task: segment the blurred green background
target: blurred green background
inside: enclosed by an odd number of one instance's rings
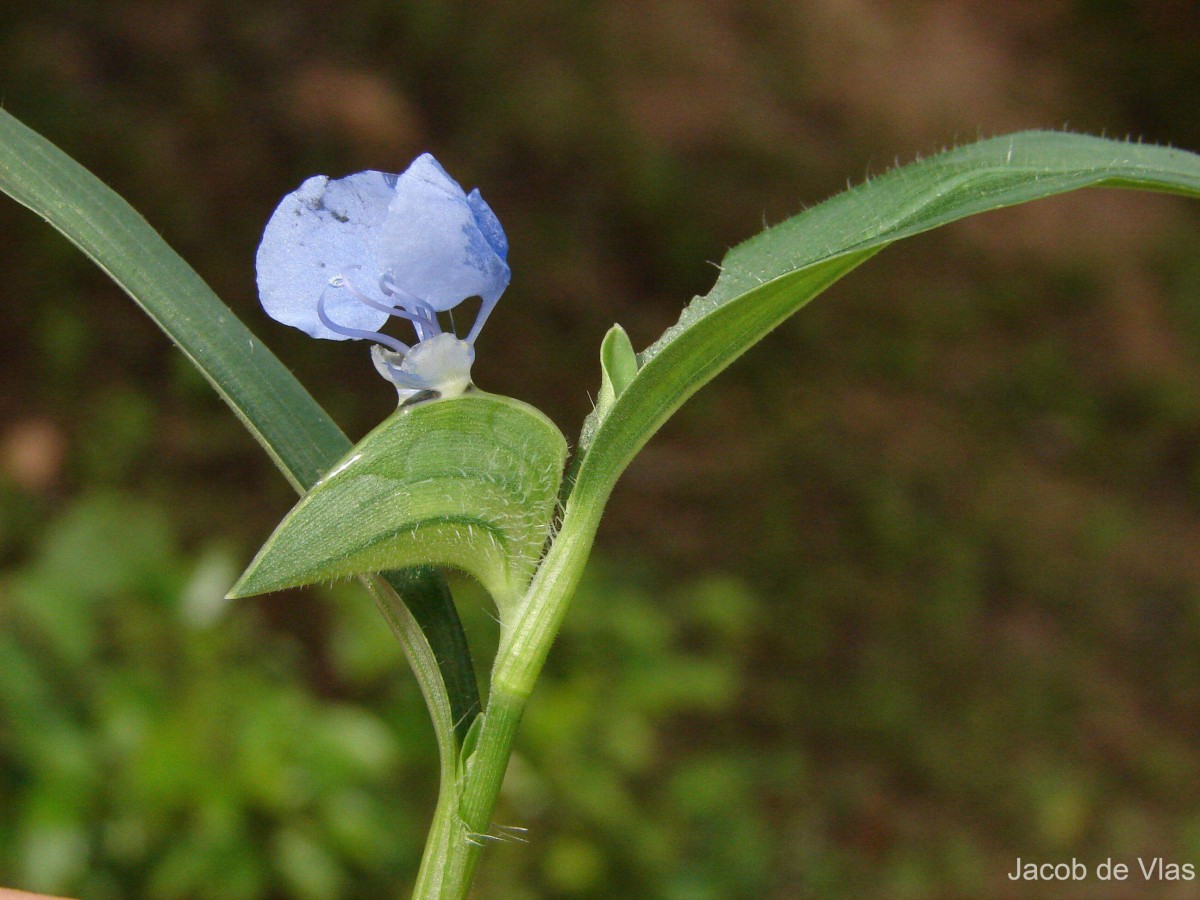
[[[527,715],[497,821],[529,828],[528,842],[489,849],[476,896],[718,898],[1000,895],[1016,859],[1200,862],[1200,208],[1181,200],[1109,191],[1085,193],[987,216],[893,247],[787,324],[691,402],[634,463],[610,504],[594,560]],[[514,282],[480,341],[476,383],[533,402],[574,437],[598,385],[598,341],[616,320],[644,347],[711,283],[723,250],[761,228],[916,153],[1024,127],[1064,127],[1200,149],[1200,60],[1192,2],[883,2],[879,0],[468,3],[7,0],[0,8],[0,102],[125,194],[298,375],[352,436],[361,436],[395,404],[360,345],[315,342],[265,318],[255,302],[252,255],[277,200],[310,174],[398,169],[430,149],[465,186],[480,185],[511,238]],[[435,789],[435,748],[417,690],[386,628],[356,585],[226,604],[220,596],[295,497],[203,381],[105,277],[27,211],[0,201],[5,348],[0,374],[0,884],[99,898],[344,898],[400,896],[414,875]],[[456,581],[463,614],[484,657],[496,631],[477,589]],[[1108,895],[1093,879],[1078,894]]]

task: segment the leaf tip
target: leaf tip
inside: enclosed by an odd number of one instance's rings
[[[610,394],[610,400],[614,400],[621,395],[638,372],[638,359],[627,333],[620,324],[614,324],[603,338],[600,352],[602,373],[601,399]]]

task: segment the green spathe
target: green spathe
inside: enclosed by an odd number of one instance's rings
[[[472,574],[491,592],[503,617],[526,589],[548,536],[566,455],[566,441],[555,425],[533,407],[509,398],[473,391],[462,396],[402,407],[363,439],[309,491],[273,533],[230,594],[239,597],[341,577],[425,564],[455,567]]]

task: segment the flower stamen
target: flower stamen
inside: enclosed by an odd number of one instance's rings
[[[484,298],[478,312],[474,323],[469,333],[464,339],[468,343],[473,345],[478,335],[490,314],[498,301],[499,296],[490,301]]]
[[[427,302],[405,290],[396,284],[390,273],[385,273],[380,279],[379,285],[382,292],[389,297],[395,297],[400,306],[406,312],[399,312],[395,306],[391,307],[394,313],[408,319],[413,323],[422,341],[442,333],[436,310]]]
[[[336,179],[315,175],[282,200],[268,223],[256,258],[260,298],[267,313],[277,320],[324,340],[362,339],[372,343],[371,354],[378,372],[397,387],[401,401],[427,391],[445,398],[458,396],[470,388],[475,339],[509,282],[508,241],[498,220],[477,189],[467,194],[430,154],[422,154],[399,176],[371,170]],[[454,308],[473,298],[482,298],[466,340],[459,338]],[[383,333],[392,317],[408,321],[416,335],[407,343]]]
[[[318,318],[322,325],[334,333],[353,338],[370,340],[376,343],[387,347],[398,353],[403,354],[409,351],[409,346],[391,336],[381,333],[346,327],[332,320],[328,315],[326,309],[326,294],[322,293],[318,300],[316,309]]]
[[[375,299],[358,290],[346,276],[339,275],[330,280],[330,286],[346,289],[354,299],[363,304],[392,316],[396,316],[411,322],[416,330],[419,343],[442,332],[436,317],[436,313],[430,305],[404,292],[405,298],[398,298],[399,305],[386,303]],[[389,290],[389,286],[382,277],[380,283],[381,290],[385,295],[394,296],[397,291]],[[414,312],[406,306],[410,302],[418,309]]]

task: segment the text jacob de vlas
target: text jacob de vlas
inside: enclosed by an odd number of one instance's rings
[[[1196,874],[1195,866],[1191,863],[1179,863],[1167,861],[1161,857],[1144,858],[1138,857],[1133,864],[1115,862],[1110,858],[1097,864],[1091,872],[1087,865],[1073,858],[1068,862],[1046,862],[1040,863],[1017,858],[1013,871],[1006,874],[1010,881],[1080,881],[1092,877],[1102,881],[1124,881],[1139,877],[1145,881],[1182,882],[1195,880]]]

